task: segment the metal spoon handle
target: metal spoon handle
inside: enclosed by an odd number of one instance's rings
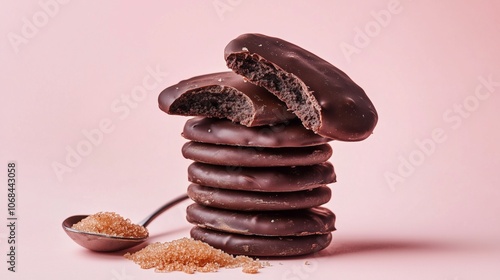
[[[187,194],[185,194],[176,198],[162,206],[155,211],[140,222],[138,224],[144,227],[147,227],[154,219],[165,211],[179,203],[189,198]]]

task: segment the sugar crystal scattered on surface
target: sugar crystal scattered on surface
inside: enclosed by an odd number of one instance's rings
[[[197,272],[215,272],[224,267],[231,268],[242,267],[242,271],[246,273],[257,273],[259,269],[263,267],[263,263],[246,256],[233,256],[211,246],[204,242],[190,238],[183,238],[168,242],[162,243],[158,242],[150,244],[138,252],[125,254],[126,258],[131,260],[138,264],[141,268],[146,269],[154,268],[156,272],[162,272],[181,271],[191,274]]]

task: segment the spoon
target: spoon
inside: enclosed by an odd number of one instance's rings
[[[72,226],[88,216],[89,215],[77,215],[66,218],[62,223],[62,226],[68,236],[81,246],[93,251],[104,252],[118,251],[133,247],[146,241],[149,235],[141,238],[133,237],[124,237],[95,233],[81,231],[72,228]],[[146,228],[154,219],[165,211],[189,197],[185,194],[166,203],[137,224]]]

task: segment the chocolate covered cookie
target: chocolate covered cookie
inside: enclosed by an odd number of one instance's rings
[[[195,203],[188,206],[186,212],[188,222],[203,228],[232,233],[247,235],[274,236],[301,236],[319,234],[326,234],[335,230],[335,216],[329,209],[322,207],[317,207],[298,210],[276,211],[268,211],[264,212],[258,211],[235,211],[203,206]]]
[[[227,119],[207,118],[198,117],[188,120],[185,124],[182,134],[184,138],[197,142],[217,144],[242,146],[263,147],[275,148],[282,147],[299,147],[320,145],[331,141],[331,139],[320,136],[311,131],[306,129],[298,119],[291,120],[285,123],[268,126],[264,126],[248,127],[240,125]]]
[[[331,198],[331,189],[326,186],[321,186],[310,190],[286,192],[271,192],[243,191],[210,187],[197,184],[190,184],[187,191],[189,197],[195,202],[201,205],[217,208],[240,211],[274,211],[304,209],[319,206],[328,202]]]
[[[330,162],[324,162],[319,164],[293,167],[289,166],[283,167],[237,167],[206,164],[198,162],[194,162],[188,168],[188,181],[202,185],[225,189],[239,190],[261,192],[286,192],[312,189],[324,185],[335,182],[336,176],[333,166]]]
[[[205,242],[230,254],[239,255],[244,255],[258,257],[286,257],[304,255],[317,252],[325,248],[331,243],[332,237],[331,233],[316,235],[300,236],[278,237],[273,237],[235,234],[205,229],[198,227],[193,227],[190,232],[192,238]]]
[[[328,160],[332,154],[331,145],[325,144],[315,146],[292,148],[270,148],[248,147],[243,147],[202,143],[190,141],[184,144],[182,148],[182,154],[185,158],[204,163],[217,165],[238,166],[255,167],[294,166],[312,165],[324,162]]]
[[[232,72],[222,72],[198,76],[182,81],[163,90],[159,96],[159,108],[169,114],[188,116],[200,116],[220,118],[226,118],[246,126],[253,126],[266,125],[284,122],[297,117],[288,111],[286,105],[279,100],[265,89],[245,81],[244,78]]]
[[[372,103],[362,88],[352,81],[350,77],[333,65],[314,54],[296,45],[281,39],[259,34],[243,34],[230,42],[226,47],[224,53],[227,66],[235,72],[244,76],[250,81],[269,90],[287,105],[301,120],[304,126],[325,137],[345,141],[358,141],[367,138],[372,132],[378,120],[378,115]]]

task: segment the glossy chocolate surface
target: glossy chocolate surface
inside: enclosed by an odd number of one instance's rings
[[[196,184],[190,184],[187,191],[189,197],[195,202],[201,205],[217,208],[240,211],[270,211],[291,210],[302,209],[319,206],[328,202],[331,198],[331,189],[326,186],[321,186],[310,190],[287,192],[268,192],[242,191],[209,187]]]
[[[228,145],[277,148],[275,147],[299,147],[319,145],[331,141],[331,139],[322,137],[305,128],[298,119],[292,120],[286,123],[278,124],[271,126],[261,126],[249,127],[238,124],[226,119],[206,118],[197,117],[191,119],[186,122],[182,134],[184,138],[197,142]]]
[[[200,227],[226,232],[248,235],[273,236],[301,236],[317,234],[325,234],[335,230],[335,216],[329,209],[322,207],[317,207],[299,210],[277,211],[238,211],[221,209],[203,206],[196,203],[187,206],[187,221]]]
[[[326,162],[314,165],[290,167],[261,167],[257,168],[253,167],[243,167],[221,166],[194,162],[188,168],[188,181],[205,186],[227,189],[264,192],[286,192],[312,189],[324,185],[335,182],[336,176],[333,166],[330,162]]]
[[[332,237],[331,233],[319,235],[315,235],[292,237],[275,237],[253,236],[221,232],[197,227],[193,227],[190,232],[192,238],[205,242],[216,248],[220,249],[230,254],[251,256],[256,257],[286,257],[304,255],[317,252],[325,248],[331,243]]]
[[[367,138],[372,132],[378,120],[378,115],[372,103],[362,88],[352,81],[344,72],[318,56],[296,45],[281,39],[260,34],[243,34],[230,42],[225,49],[224,55],[229,68],[246,77],[252,82],[258,85],[263,86],[278,96],[282,93],[279,89],[285,80],[294,80],[294,87],[303,89],[311,112],[316,121],[308,125],[310,117],[294,109],[291,103],[287,103],[288,107],[293,110],[308,128],[325,137],[345,141],[358,141]],[[273,71],[274,75],[258,73],[253,69],[260,65],[264,65]],[[272,85],[267,85],[262,81],[266,79],[270,80]]]
[[[209,144],[190,141],[184,144],[182,148],[182,153],[185,158],[204,163],[218,165],[235,166],[258,167],[289,166],[298,166],[318,164],[327,161],[332,155],[331,145],[325,144],[314,146],[295,148],[270,148],[248,147]]]

